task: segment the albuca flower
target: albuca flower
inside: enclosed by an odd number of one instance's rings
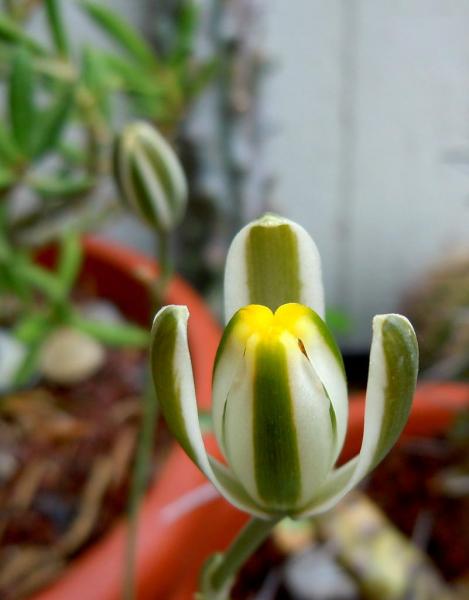
[[[187,202],[187,184],[183,170],[176,155],[164,137],[151,125],[142,121],[136,121],[126,126],[117,137],[114,149],[113,166],[114,177],[120,192],[121,197],[126,207],[147,223],[151,227],[164,232],[172,230],[183,218]]]
[[[213,372],[213,416],[214,432],[227,464],[207,455],[199,425],[187,336],[188,309],[182,306],[166,306],[157,315],[153,324],[151,358],[157,397],[169,427],[186,452],[224,497],[239,508],[261,518],[270,519],[284,515],[296,517],[313,515],[328,510],[380,462],[397,440],[407,420],[415,387],[418,364],[418,349],[414,332],[408,320],[396,313],[374,317],[363,441],[359,455],[339,468],[333,467],[343,446],[347,428],[348,406],[346,378],[340,352],[324,320],[324,304],[319,255],[311,238],[298,224],[270,215],[243,228],[235,238],[229,252],[225,276],[225,309],[228,322],[218,349]]]

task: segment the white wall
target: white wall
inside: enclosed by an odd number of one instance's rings
[[[398,309],[401,295],[426,268],[459,244],[469,243],[469,172],[447,163],[446,156],[454,148],[469,147],[469,3],[464,0],[298,0],[294,2],[271,0],[266,8],[268,49],[277,64],[268,86],[269,114],[279,127],[268,146],[270,163],[277,178],[273,204],[284,214],[301,222],[314,236],[322,254],[328,303],[345,308],[351,315],[356,328],[345,343],[360,347],[369,341],[371,315]]]

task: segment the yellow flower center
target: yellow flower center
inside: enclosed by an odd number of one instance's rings
[[[299,323],[308,313],[309,309],[305,306],[297,303],[290,303],[279,306],[274,314],[271,309],[265,306],[252,304],[245,307],[239,311],[239,319],[236,325],[236,331],[238,336],[245,342],[253,334],[266,341],[270,339],[275,340],[284,333],[289,333],[296,337],[298,335]]]

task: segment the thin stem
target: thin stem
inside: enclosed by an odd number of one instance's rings
[[[240,532],[232,544],[224,554],[211,557],[206,564],[202,581],[202,588],[199,597],[203,600],[221,600],[229,597],[229,590],[237,573],[242,566],[268,536],[273,528],[281,519],[281,517],[268,520],[264,520],[256,518],[252,518]]]
[[[136,457],[133,470],[128,509],[128,535],[125,553],[124,570],[124,583],[122,596],[124,600],[135,600],[135,572],[136,552],[138,536],[139,517],[141,502],[146,488],[151,462],[152,451],[154,443],[156,423],[158,415],[158,403],[151,385],[146,385],[144,397],[144,407]]]
[[[170,237],[168,233],[160,231],[157,236],[157,247],[158,259],[160,267],[160,274],[153,287],[153,297],[154,309],[159,309],[164,304],[167,288],[173,274],[173,266],[170,249]]]

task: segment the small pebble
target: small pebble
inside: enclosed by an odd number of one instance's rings
[[[285,587],[290,594],[299,600],[355,600],[359,598],[357,587],[353,580],[334,560],[324,549],[316,548],[292,556],[286,563],[284,569]]]
[[[39,360],[40,370],[43,376],[52,383],[68,386],[73,385],[85,380],[96,373],[103,366],[105,359],[105,351],[102,345],[89,335],[75,329],[67,327],[63,327],[54,331],[47,339],[41,348]]]

